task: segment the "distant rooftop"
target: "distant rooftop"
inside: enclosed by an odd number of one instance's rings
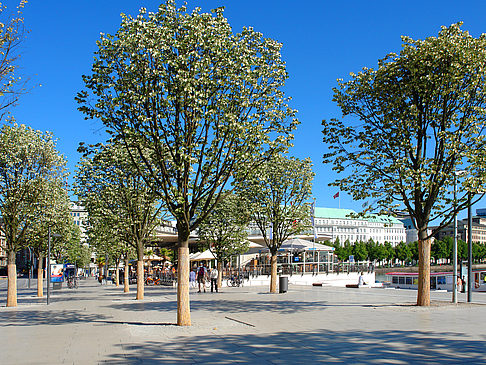
[[[480,208],[482,209],[477,209],[476,211],[476,215],[482,217],[486,217],[486,209],[484,208]]]
[[[351,219],[348,215],[357,213],[353,210],[347,209],[329,208],[325,208],[317,207],[315,209],[315,217],[322,218],[336,218],[347,219]]]
[[[354,210],[348,209],[329,208],[315,207],[315,217],[318,218],[344,219],[356,219],[349,216],[352,214],[358,214]],[[392,216],[380,215],[381,216],[375,215],[370,215],[359,219],[365,220],[371,222],[398,224],[403,223],[396,218]]]

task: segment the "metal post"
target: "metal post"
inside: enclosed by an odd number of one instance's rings
[[[467,283],[468,287],[467,298],[467,302],[472,302],[472,208],[471,206],[472,194],[470,191],[468,194],[468,276]]]
[[[454,228],[453,233],[454,237],[453,242],[453,272],[452,289],[453,287],[452,296],[452,302],[457,304],[457,275],[458,277],[457,270],[457,214],[456,209],[457,205],[456,186],[456,171],[454,174]]]
[[[109,284],[108,283],[108,256],[106,253],[105,258],[105,285]]]
[[[29,251],[29,268],[28,285],[29,290],[31,287],[32,268],[32,252],[30,247],[27,247]]]
[[[50,260],[51,240],[51,231],[49,226],[48,229],[48,254],[47,258],[48,262],[47,263],[47,276],[46,274],[47,280],[47,305],[49,305],[50,299],[50,287],[51,271]]]

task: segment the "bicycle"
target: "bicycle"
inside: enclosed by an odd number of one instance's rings
[[[239,276],[231,276],[227,281],[227,286],[230,287],[238,287],[243,286],[243,279]]]
[[[146,281],[145,279],[145,284],[148,285],[161,285],[161,280],[158,278],[147,277]]]
[[[78,287],[78,281],[76,277],[75,277],[72,276],[67,278],[67,285],[69,289],[77,289]]]

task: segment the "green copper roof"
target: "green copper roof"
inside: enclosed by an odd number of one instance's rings
[[[353,219],[347,216],[348,215],[352,213],[356,214],[356,212],[352,210],[348,209],[326,208],[315,207],[315,217],[322,218],[334,218],[349,219]]]
[[[379,216],[374,215],[370,217],[368,217],[365,219],[371,222],[378,222],[388,224],[398,224],[402,223],[403,225],[403,222],[392,216],[381,215]]]
[[[315,217],[318,218],[344,219],[356,219],[349,216],[351,214],[358,214],[353,210],[349,209],[327,208],[315,207]],[[388,224],[399,224],[403,222],[394,217],[390,216],[380,215],[381,216],[374,215],[370,215],[364,218],[360,218],[361,220],[365,220],[370,222],[374,222]]]

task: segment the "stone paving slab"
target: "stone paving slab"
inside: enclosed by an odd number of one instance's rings
[[[409,290],[357,289],[293,286],[285,294],[269,294],[266,287],[225,288],[222,293],[191,293],[192,327],[176,327],[176,300],[175,289],[166,287],[147,287],[144,301],[135,300],[135,287],[128,293],[111,285],[101,286],[93,280],[86,280],[75,290],[63,289],[53,293],[51,304],[47,307],[42,301],[31,299],[32,292],[20,293],[18,308],[5,308],[5,291],[0,290],[0,346],[0,364],[220,364],[241,363],[264,364],[307,364],[319,362],[334,364],[464,364],[486,364],[486,327],[483,323],[486,313],[486,294],[474,294],[475,304],[450,304],[450,293],[432,292],[433,305],[428,308],[414,306],[416,291]],[[464,301],[466,296],[460,295],[459,300]]]

